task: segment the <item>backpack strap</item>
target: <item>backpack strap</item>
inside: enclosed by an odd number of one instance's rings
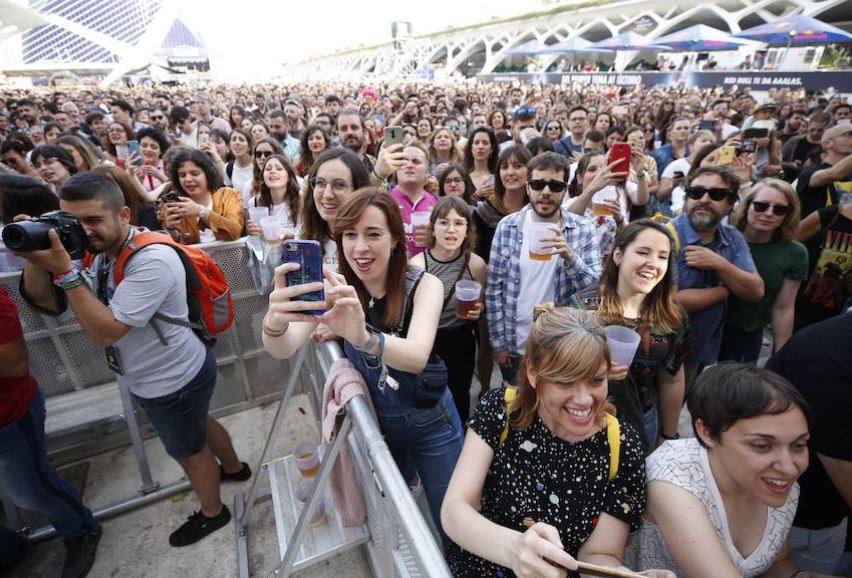
[[[668,221],[665,225],[669,231],[672,237],[674,245],[675,254],[679,254],[681,250],[681,246],[678,232],[672,221]]]
[[[615,478],[618,472],[620,455],[620,424],[615,416],[607,413],[606,415],[607,423],[607,437],[610,448],[610,458],[608,480],[611,481]]]
[[[517,387],[511,386],[507,386],[504,390],[504,396],[505,414],[506,418],[503,430],[500,437],[500,444],[501,446],[506,439],[509,432],[509,410],[517,394]]]

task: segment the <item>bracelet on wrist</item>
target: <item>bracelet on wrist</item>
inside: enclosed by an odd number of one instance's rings
[[[680,439],[680,437],[679,433],[675,432],[675,434],[671,436],[667,435],[666,434],[661,432],[660,437],[665,440],[675,440]]]
[[[80,270],[76,268],[72,268],[72,269],[64,273],[53,276],[53,283],[57,286],[62,287],[67,284],[74,281],[83,279],[80,275]]]
[[[83,285],[85,282],[84,278],[78,274],[70,280],[69,280],[57,285],[64,291],[67,291]]]
[[[68,275],[75,272],[76,268],[72,265],[69,269],[65,271],[60,273],[54,274],[52,276],[53,281],[56,282]]]
[[[278,337],[284,334],[288,329],[290,324],[285,324],[284,328],[280,330],[274,330],[270,328],[267,324],[265,315],[261,324],[262,332],[270,337]]]

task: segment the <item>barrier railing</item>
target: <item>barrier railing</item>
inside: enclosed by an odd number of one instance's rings
[[[314,548],[308,552],[302,551],[303,539],[309,531],[306,524],[325,489],[328,474],[343,444],[348,442],[354,458],[360,487],[364,495],[367,512],[367,553],[374,575],[381,578],[399,576],[423,576],[439,578],[451,576],[436,538],[398,469],[369,406],[362,396],[356,396],[347,404],[346,415],[335,443],[326,449],[314,487],[289,535],[279,530],[280,563],[276,569],[276,575],[288,575],[292,571],[299,570],[342,550],[347,537],[350,544],[358,545],[358,541],[340,533],[339,543],[324,543],[322,552]],[[322,399],[322,390],[332,364],[343,355],[336,341],[321,344],[307,343],[296,355],[292,368],[303,378],[313,407],[318,409]],[[240,578],[248,578],[248,539],[253,506],[266,495],[259,490],[256,476],[247,497],[240,493],[235,496],[235,528],[238,574]],[[275,467],[275,462],[266,463],[268,451],[295,385],[295,374],[291,374],[285,389],[256,471],[268,471]],[[270,491],[277,502],[287,499],[275,492],[287,493],[280,482],[271,484]],[[275,461],[280,462],[290,458],[286,457]]]

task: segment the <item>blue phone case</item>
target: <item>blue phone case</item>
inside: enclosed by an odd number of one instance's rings
[[[282,254],[282,263],[296,263],[300,264],[300,269],[286,273],[287,286],[323,282],[321,244],[313,240],[288,240],[283,243]],[[324,302],[324,290],[307,293],[298,297],[298,300]],[[318,316],[323,314],[324,310],[317,309],[303,312]]]

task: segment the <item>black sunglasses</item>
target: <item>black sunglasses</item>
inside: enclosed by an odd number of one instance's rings
[[[688,188],[685,192],[688,198],[695,200],[700,200],[707,194],[714,201],[720,201],[726,199],[730,194],[729,189],[723,188],[708,188],[697,186]]]
[[[756,213],[765,213],[771,206],[772,212],[775,216],[785,216],[792,212],[792,207],[788,205],[778,205],[760,201],[752,201],[751,205]]]
[[[272,151],[264,151],[256,150],[254,153],[255,158],[265,158],[271,156],[276,153]]]
[[[551,192],[558,193],[562,192],[566,189],[567,185],[565,182],[561,181],[553,180],[533,179],[528,182],[529,186],[535,191],[539,192],[544,190],[545,186],[549,188]]]

